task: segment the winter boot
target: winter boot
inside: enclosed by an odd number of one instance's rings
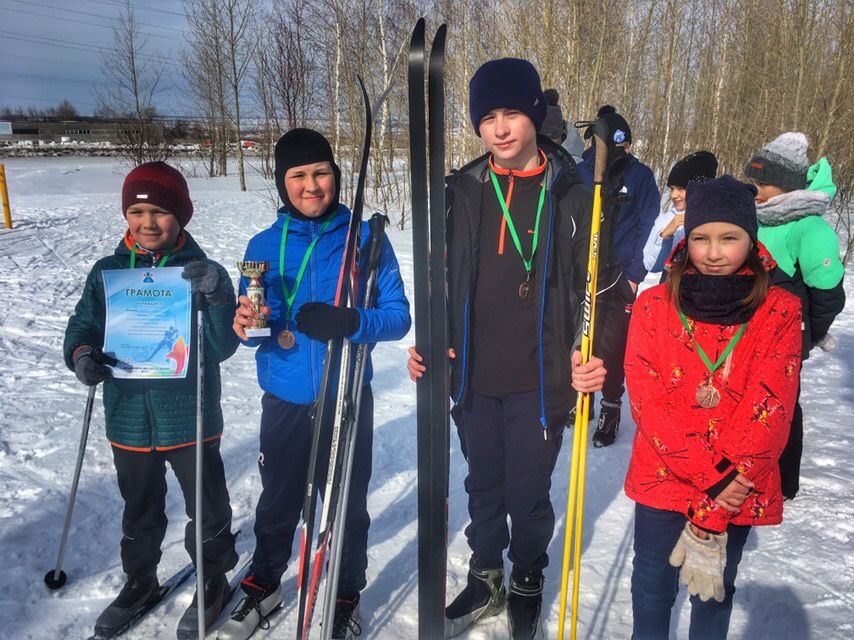
[[[204,618],[206,630],[215,622],[226,603],[226,598],[228,590],[228,582],[224,574],[219,574],[205,580],[205,609]],[[177,640],[194,640],[198,638],[198,605],[196,592],[191,604],[182,616],[177,627]]]
[[[158,597],[159,585],[156,574],[128,574],[126,583],[114,601],[101,613],[96,622],[94,631],[97,637],[112,638],[138,614],[146,609]]]
[[[351,640],[361,635],[362,631],[360,626],[359,605],[359,594],[357,593],[355,597],[349,598],[337,597],[336,603],[335,612],[331,637],[334,640]]]
[[[576,417],[576,405],[574,402],[567,418],[566,427],[569,429],[573,428],[575,423]],[[594,404],[595,394],[591,393],[589,401],[589,411],[588,420],[592,422],[595,418],[595,409]]]
[[[242,590],[247,594],[233,611],[230,618],[220,629],[217,636],[217,640],[245,640],[251,636],[257,628],[268,629],[270,625],[267,617],[282,605],[282,596],[280,583],[265,586],[253,582],[253,576],[248,576],[241,584]]]
[[[445,614],[445,638],[453,638],[484,618],[498,615],[504,609],[506,600],[506,592],[503,582],[504,573],[502,567],[491,569],[479,569],[472,557],[468,574],[466,587],[446,609]]]
[[[592,439],[594,447],[599,448],[610,446],[615,442],[619,430],[620,418],[621,402],[611,402],[603,399],[601,404],[599,421],[595,432]]]
[[[544,638],[545,636],[540,620],[544,579],[540,571],[524,572],[514,571],[511,575],[510,584],[507,600],[507,613],[510,638],[514,640],[530,640]]]

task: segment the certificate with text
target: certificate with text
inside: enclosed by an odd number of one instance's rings
[[[105,294],[106,312],[105,335],[103,351],[118,360],[119,364],[112,369],[115,378],[153,379],[186,378],[189,363],[191,344],[191,294],[190,283],[181,277],[183,267],[161,267],[141,269],[107,270],[102,272]]]

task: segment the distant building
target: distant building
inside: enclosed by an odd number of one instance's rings
[[[124,124],[120,122],[86,121],[44,122],[22,120],[12,122],[12,135],[7,135],[0,134],[0,142],[32,141],[51,143],[98,142],[121,143]],[[162,139],[164,134],[164,124],[157,122],[147,124],[154,139]]]

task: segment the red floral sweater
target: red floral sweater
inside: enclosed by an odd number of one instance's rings
[[[709,531],[723,532],[729,523],[745,525],[780,524],[783,510],[778,460],[787,440],[798,387],[801,344],[801,304],[795,296],[777,287],[771,287],[764,303],[757,310],[731,354],[713,375],[713,384],[720,393],[720,404],[708,410],[699,406],[696,397],[697,387],[707,381],[709,372],[693,345],[695,340],[714,363],[741,326],[724,326],[688,320],[693,338],[684,327],[662,284],[643,292],[634,305],[627,341],[625,372],[633,417],[637,427],[625,487],[628,497],[649,507],[685,513],[692,522]],[[737,513],[731,514],[719,506],[706,492],[736,470],[748,477],[756,486]]]

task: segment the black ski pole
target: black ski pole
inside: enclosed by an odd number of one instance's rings
[[[193,295],[193,301],[196,312],[196,361],[197,365],[196,406],[196,449],[195,490],[195,545],[197,585],[197,613],[198,635],[199,640],[204,640],[206,631],[205,618],[205,588],[203,541],[203,457],[204,435],[204,405],[203,401],[204,385],[204,322],[203,309],[205,302],[205,295],[196,291]]]
[[[365,368],[370,345],[366,343],[358,344],[351,390],[351,421],[343,449],[343,465],[339,474],[339,485],[336,489],[337,496],[327,495],[328,500],[335,500],[334,528],[331,548],[328,558],[327,575],[321,626],[324,640],[331,638],[336,603],[344,536],[346,531],[347,509],[357,436],[360,427],[359,420]],[[385,234],[385,228],[389,222],[388,217],[380,213],[374,213],[369,222],[371,232],[366,269],[368,277],[362,309],[368,309],[374,306],[380,258]]]
[[[84,413],[83,423],[75,470],[71,487],[64,525],[55,568],[47,572],[44,577],[44,581],[48,588],[53,590],[60,589],[67,581],[67,574],[62,568],[71,521],[87,442],[97,385],[91,385],[88,390],[87,400]],[[119,363],[115,358],[105,355],[99,347],[92,351],[91,356],[98,363],[114,366]]]

